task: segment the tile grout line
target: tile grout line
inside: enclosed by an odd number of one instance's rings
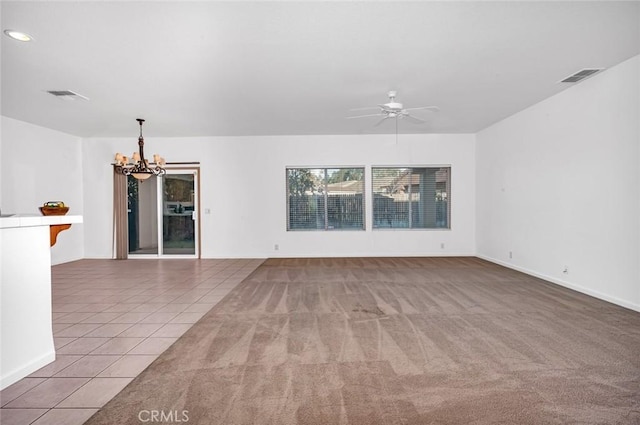
[[[264,260],[259,261],[238,259],[239,260],[220,260],[216,264],[226,263],[225,267],[214,266],[205,274],[196,273],[192,279],[184,279],[180,283],[158,288],[165,281],[163,277],[169,281],[175,280],[175,275],[163,274],[156,279],[155,284],[147,283],[144,288],[134,289],[139,293],[131,295],[134,288],[129,286],[118,289],[111,279],[117,274],[109,273],[99,273],[89,276],[80,269],[77,274],[54,273],[53,296],[54,301],[53,316],[53,325],[67,325],[58,330],[58,334],[76,325],[82,325],[77,329],[92,328],[80,336],[56,336],[54,342],[70,339],[57,347],[56,352],[72,343],[88,338],[105,339],[103,343],[95,347],[84,348],[82,354],[64,353],[59,356],[77,356],[79,357],[59,370],[53,370],[50,377],[29,377],[43,380],[5,403],[5,405],[23,396],[51,379],[88,379],[84,383],[52,407],[32,408],[46,410],[43,414],[34,419],[31,424],[54,410],[96,410],[101,408],[57,407],[75,394],[100,379],[129,379],[128,385],[139,373],[130,373],[134,377],[112,377],[98,376],[125,358],[146,357],[153,357],[142,370],[146,368],[224,298],[227,294],[254,271]],[[137,325],[159,325],[134,345],[122,352],[106,353],[95,352],[110,342],[120,338],[137,338],[119,336]],[[84,359],[94,356],[118,357],[106,366],[90,373],[96,376],[63,377],[58,375]],[[117,323],[118,318],[139,308],[146,304],[161,304],[154,311],[141,313],[148,313],[134,323]],[[130,325],[111,337],[87,336],[102,328],[108,329],[110,325],[119,324]],[[164,343],[156,348],[149,347],[148,352],[129,354],[146,341],[159,341],[166,340],[169,344],[163,348]],[[99,322],[84,322],[103,313],[121,313],[117,317],[110,320],[96,318]],[[101,298],[92,297],[93,302],[77,302],[92,289],[100,293]],[[73,265],[63,265],[65,270],[86,262],[95,266],[96,261],[81,261]],[[108,281],[85,287],[87,278],[95,282],[101,279]],[[124,304],[138,304],[133,309],[118,306]],[[163,329],[169,329],[168,334],[173,336],[158,334]],[[108,268],[113,265],[108,259],[102,265]],[[75,323],[66,321],[76,316],[80,318]],[[107,312],[106,310],[124,308],[128,310]],[[163,297],[165,299],[159,303],[150,302]],[[142,322],[157,313],[149,323]],[[211,286],[206,285],[208,280],[216,280]],[[144,292],[148,292],[147,298],[139,298]],[[56,282],[60,282],[59,291],[56,291]],[[245,265],[241,267],[234,266],[237,262]],[[197,260],[201,264],[209,260]],[[104,297],[108,297],[109,301],[104,303]],[[222,271],[230,268],[229,274]],[[3,410],[17,409],[2,407]],[[193,307],[200,304],[206,307]],[[168,307],[168,311],[161,310]],[[105,314],[101,317],[110,317]]]

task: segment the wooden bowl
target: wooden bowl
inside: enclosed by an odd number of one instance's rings
[[[46,207],[44,206],[39,208],[42,214],[46,216],[59,215],[66,215],[69,210],[69,207]]]

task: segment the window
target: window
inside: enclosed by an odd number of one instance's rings
[[[372,172],[373,204],[373,228],[386,228],[432,229],[443,228],[450,228],[450,167],[421,168],[373,167]]]
[[[336,229],[351,230],[364,230],[364,168],[287,168],[287,230],[332,230]]]

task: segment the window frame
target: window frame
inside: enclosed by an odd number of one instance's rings
[[[366,203],[367,181],[367,167],[362,165],[350,166],[340,165],[342,166],[285,166],[285,173],[286,221],[286,231],[297,232],[301,231],[303,232],[308,231],[312,232],[317,231],[366,231],[367,201]],[[289,180],[289,174],[290,170],[322,170],[324,175],[322,184],[322,188],[324,213],[324,228],[292,228],[291,223],[291,214]],[[329,205],[328,198],[330,194],[327,188],[329,175],[328,170],[345,170],[348,169],[357,169],[362,171],[362,191],[361,193],[362,227],[330,227]]]
[[[371,213],[372,229],[375,231],[400,231],[404,230],[413,231],[452,231],[451,203],[452,181],[452,170],[453,168],[451,164],[431,164],[429,165],[373,165],[370,167],[371,189]],[[397,226],[381,227],[377,224],[375,202],[377,192],[375,192],[375,182],[374,174],[376,169],[396,169],[400,170],[405,169],[411,170],[411,175],[415,174],[415,170],[421,170],[434,169],[437,171],[443,169],[447,169],[446,192],[446,226],[440,227],[413,227],[413,210],[412,202],[408,202],[408,227],[403,227]],[[412,184],[409,184],[408,198],[411,199],[411,190]]]

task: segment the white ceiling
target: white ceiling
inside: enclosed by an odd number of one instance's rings
[[[2,1],[1,6],[2,29],[22,30],[36,39],[24,44],[2,36],[2,115],[83,137],[137,136],[137,117],[146,118],[145,136],[195,136],[395,133],[392,119],[375,128],[376,118],[347,121],[350,109],[386,103],[388,90],[398,90],[398,99],[406,107],[437,105],[441,110],[437,114],[422,113],[429,123],[417,125],[401,120],[400,133],[473,133],[571,86],[557,81],[585,67],[611,67],[640,53],[640,2],[487,2],[309,1],[297,2],[263,1],[255,2],[128,1],[62,2]],[[49,95],[46,90],[71,90],[88,97],[90,101],[64,101]]]

